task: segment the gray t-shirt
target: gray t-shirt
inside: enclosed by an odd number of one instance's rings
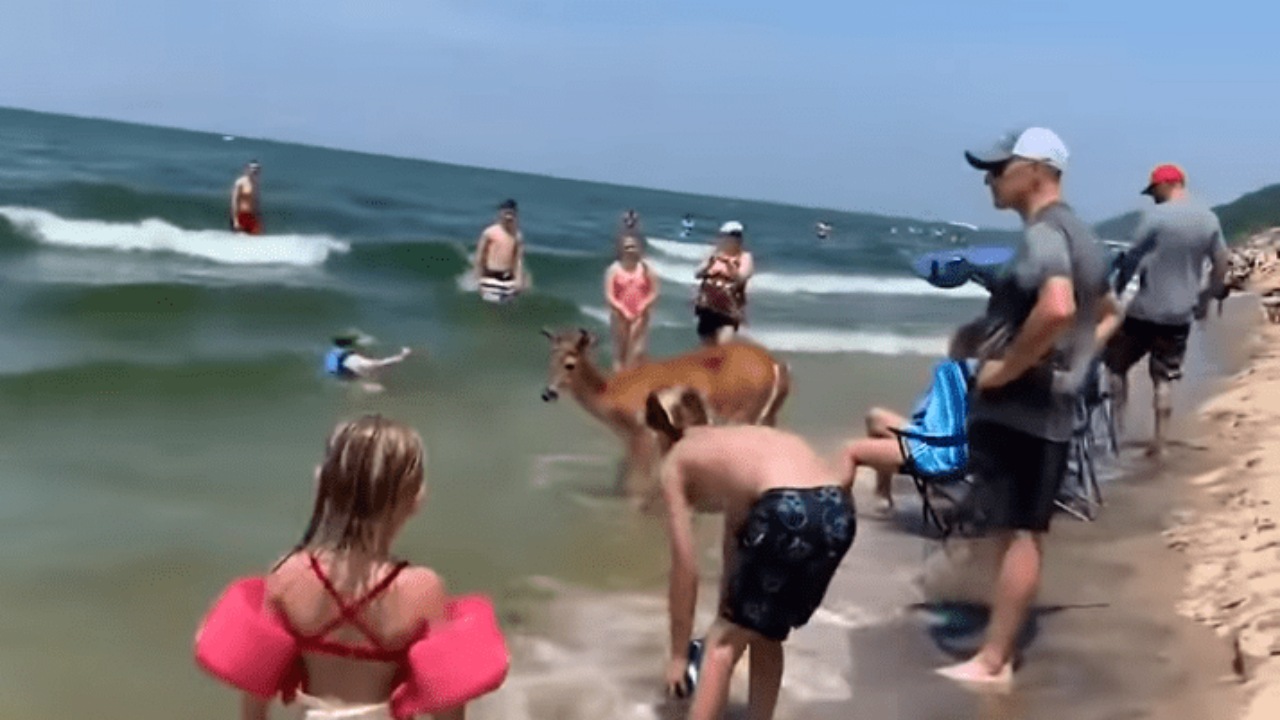
[[[988,391],[976,391],[970,401],[969,420],[993,422],[1054,442],[1069,441],[1073,429],[1075,398],[1081,390],[1095,352],[1095,336],[1100,302],[1110,292],[1107,281],[1108,267],[1104,253],[1091,230],[1064,204],[1056,204],[1040,212],[1029,225],[1013,259],[1002,270],[993,287],[985,318],[991,334],[1003,338],[1003,345],[1013,340],[1038,300],[1041,287],[1051,277],[1064,277],[1072,280],[1076,309],[1075,321],[1070,329],[1061,336],[1049,358],[1006,386]]]
[[[1135,233],[1133,248],[1127,252],[1121,269],[1120,282],[1126,282],[1136,270],[1140,279],[1140,288],[1126,310],[1127,316],[1163,325],[1184,325],[1190,323],[1203,290],[1205,261],[1211,261],[1215,268],[1211,278],[1218,278],[1227,258],[1227,251],[1218,218],[1207,206],[1189,197],[1153,206],[1145,212]]]

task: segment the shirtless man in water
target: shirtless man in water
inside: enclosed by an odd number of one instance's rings
[[[487,300],[499,302],[510,300],[527,286],[523,265],[523,237],[518,224],[518,210],[516,200],[509,199],[499,204],[497,221],[485,229],[480,238],[475,258],[475,272],[481,295]]]
[[[766,720],[773,716],[783,673],[783,644],[792,629],[805,625],[819,606],[831,580],[854,539],[856,524],[849,472],[838,470],[820,458],[800,436],[763,426],[708,427],[708,413],[698,393],[679,386],[651,393],[646,404],[646,423],[657,432],[662,453],[661,490],[666,510],[671,556],[669,600],[670,648],[665,674],[668,691],[682,697],[689,691],[685,680],[698,586],[697,551],[694,546],[692,516],[695,511],[724,512],[723,569],[718,616],[709,629],[689,716],[690,720],[715,720],[723,716],[732,669],[750,646],[748,718]]]
[[[258,197],[258,179],[260,171],[260,164],[255,159],[247,165],[244,172],[234,183],[231,198],[231,224],[233,231],[254,235],[261,234]]]

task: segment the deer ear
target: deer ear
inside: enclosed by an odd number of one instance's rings
[[[690,388],[683,388],[679,398],[679,402],[685,427],[710,424],[710,414],[707,408],[707,402],[697,390]]]
[[[543,336],[549,339],[554,340],[556,335],[548,329],[544,327],[539,331]]]
[[[579,335],[578,348],[585,348],[595,344],[596,340],[595,336],[585,328],[579,328]]]
[[[659,397],[660,391],[653,391],[647,396],[645,406],[645,423],[650,429],[674,439],[678,439],[680,434]]]

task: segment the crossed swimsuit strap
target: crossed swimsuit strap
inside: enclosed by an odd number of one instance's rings
[[[375,660],[385,660],[397,658],[403,651],[388,651],[379,638],[360,617],[360,613],[365,607],[388,589],[408,563],[404,561],[397,563],[387,575],[362,596],[353,602],[347,602],[325,573],[315,555],[308,555],[311,568],[337,606],[339,615],[320,630],[303,639],[309,648],[323,653],[358,659]],[[372,647],[359,647],[322,639],[338,627],[345,624],[353,626],[367,638]]]

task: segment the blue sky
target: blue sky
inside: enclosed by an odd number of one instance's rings
[[[5,9],[6,39],[0,46],[0,104],[171,125],[596,180],[869,211],[1011,225],[1015,219],[991,210],[979,176],[965,167],[960,150],[1020,125],[1041,124],[1057,129],[1072,151],[1068,196],[1092,220],[1137,207],[1146,172],[1157,162],[1176,160],[1188,170],[1194,190],[1216,203],[1280,179],[1280,80],[1271,45],[1280,10],[1270,3],[1168,4],[1134,0],[898,2],[703,0],[41,0]]]

